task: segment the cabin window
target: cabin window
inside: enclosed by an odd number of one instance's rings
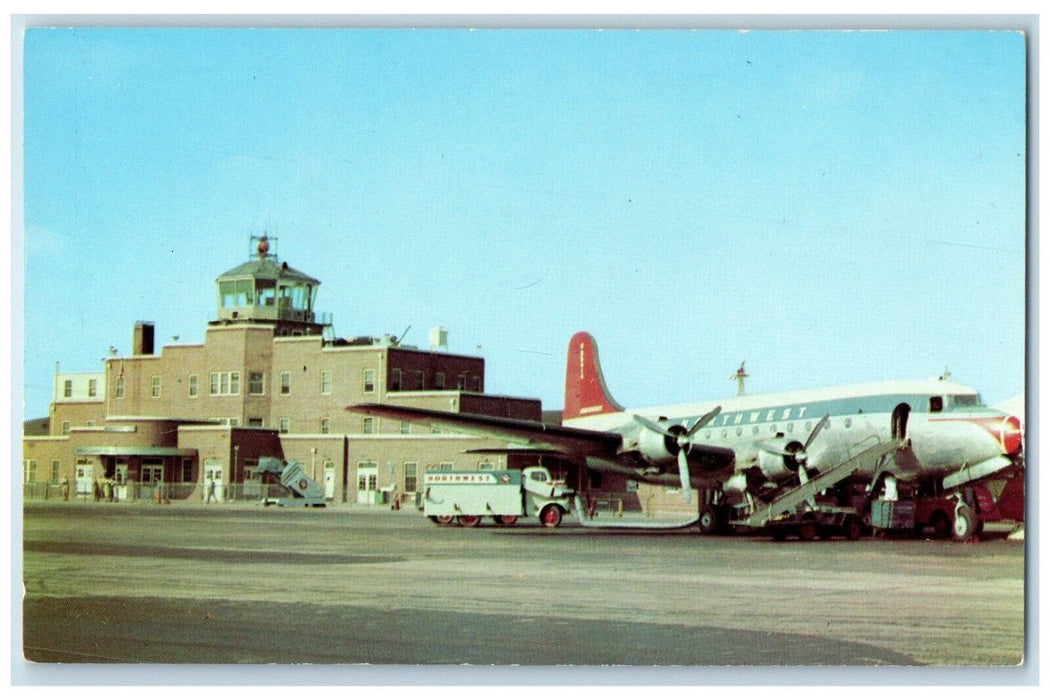
[[[932,396],[929,401],[929,410],[931,413],[942,412],[944,405],[943,398],[939,396]]]
[[[852,422],[851,418],[846,418],[844,421],[844,427],[846,428],[850,428],[852,424]]]

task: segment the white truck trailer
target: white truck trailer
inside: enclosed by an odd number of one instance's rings
[[[541,466],[534,466],[521,470],[491,470],[431,472],[424,476],[423,513],[438,524],[449,524],[453,522],[465,527],[476,527],[484,517],[492,517],[495,522],[502,525],[512,525],[521,517],[536,516],[545,527],[556,527],[570,510],[575,492],[560,481],[553,479],[547,469]]]

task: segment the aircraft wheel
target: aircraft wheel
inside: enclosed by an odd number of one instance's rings
[[[935,536],[939,538],[946,538],[952,533],[952,524],[950,519],[944,511],[938,509],[931,518],[931,524],[933,528]]]
[[[815,522],[808,521],[802,523],[798,526],[797,533],[798,539],[801,541],[811,541],[818,535],[818,528]]]
[[[554,528],[558,526],[562,519],[562,514],[560,508],[553,504],[547,504],[541,511],[539,515],[540,520],[543,525],[548,528]]]
[[[432,518],[437,524],[442,525],[448,525],[452,523],[454,519],[454,517],[450,515],[442,515],[438,516],[432,516]]]
[[[860,521],[854,517],[848,517],[842,526],[843,534],[847,540],[854,541],[860,539],[862,532],[862,526]]]
[[[475,515],[462,515],[457,517],[457,522],[460,526],[469,528],[476,527],[481,521],[481,516]]]
[[[966,541],[971,535],[975,534],[976,526],[975,518],[969,506],[962,505],[957,508],[952,525],[952,536],[955,541]]]
[[[708,505],[701,510],[699,515],[698,524],[701,534],[705,535],[709,535],[713,534],[719,530],[719,519],[716,511],[714,507]]]

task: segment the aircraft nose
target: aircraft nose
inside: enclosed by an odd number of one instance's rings
[[[1016,456],[1022,451],[1023,445],[1023,433],[1019,418],[1011,415],[1003,419],[999,430],[998,439],[1003,448],[1005,454],[1009,456]]]

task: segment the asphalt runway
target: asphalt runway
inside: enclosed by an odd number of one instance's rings
[[[779,543],[758,535],[704,537],[688,531],[656,532],[595,531],[567,523],[552,531],[527,522],[510,528],[488,525],[473,529],[437,526],[415,511],[360,507],[281,509],[250,505],[59,503],[29,503],[24,510],[23,654],[34,674],[64,678],[74,669],[110,664],[388,664],[536,666],[725,667],[1014,667],[1024,659],[1025,543],[1005,540],[1005,532],[987,532],[979,545],[930,540],[869,539]]]

